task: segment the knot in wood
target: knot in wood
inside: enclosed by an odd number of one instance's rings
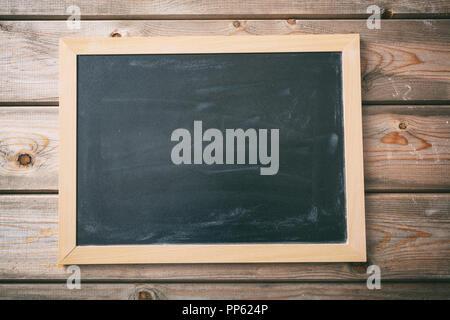
[[[393,17],[394,13],[392,9],[386,8],[388,9],[383,9],[382,12],[382,18],[387,19],[391,19]]]
[[[408,126],[406,121],[401,121],[399,124],[399,129],[404,130],[408,127],[406,126]]]
[[[129,299],[134,300],[158,300],[165,299],[164,295],[156,289],[154,288],[143,287],[139,287],[134,290],[134,291],[129,297]]]
[[[143,290],[138,293],[138,300],[154,300],[154,298],[152,294],[150,292],[146,291]]]
[[[291,25],[295,25],[296,23],[296,19],[289,19],[288,18],[287,23]]]
[[[26,153],[21,153],[23,154],[19,154],[17,158],[17,162],[18,162],[20,166],[27,166],[31,164],[32,162],[32,156],[30,154]]]
[[[361,263],[352,263],[351,266],[353,271],[357,273],[365,273],[367,272],[367,268],[371,265],[370,264],[369,262],[363,262]]]

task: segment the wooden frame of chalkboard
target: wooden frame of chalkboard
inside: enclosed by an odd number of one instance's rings
[[[363,165],[359,35],[353,34],[339,35],[242,36],[182,37],[80,39],[60,39],[59,53],[60,59],[60,100],[59,115],[60,119],[59,220],[59,241],[58,262],[63,265],[71,264],[178,263],[245,263],[268,262],[360,262],[366,260]],[[275,52],[340,52],[342,56],[342,86],[345,153],[345,178],[347,241],[343,243],[320,244],[316,243],[208,244],[118,245],[84,246],[77,245],[77,194],[77,55],[101,55],[144,54],[271,53]]]

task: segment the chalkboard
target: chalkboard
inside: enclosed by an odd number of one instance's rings
[[[77,245],[193,243],[296,242],[346,242],[345,192],[343,140],[341,53],[331,52],[310,53],[189,54],[177,55],[87,55],[78,57]],[[172,132],[181,127],[194,133],[194,121],[202,121],[203,129],[216,128],[225,133],[227,129],[279,129],[279,171],[273,175],[260,175],[260,164],[176,164],[171,161],[171,150],[177,143],[170,140]],[[247,161],[250,140],[246,139]]]
[[[75,199],[75,247],[96,247],[196,245],[260,245],[319,244],[347,246],[349,242],[348,189],[346,161],[345,103],[343,50],[305,51],[297,52],[196,52],[120,53],[100,52],[76,55],[76,98]]]

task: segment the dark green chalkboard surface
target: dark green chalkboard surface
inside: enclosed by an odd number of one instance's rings
[[[344,151],[341,52],[307,52],[291,53],[93,55],[78,55],[77,60],[77,208],[76,245],[284,243],[343,243],[347,241]],[[250,144],[246,142],[246,161],[242,164],[225,164],[226,150],[223,151],[224,164],[194,163],[194,123],[201,121],[203,133],[211,127],[225,134],[227,129],[279,130],[279,164],[276,174],[262,175],[261,168],[267,167],[258,159],[256,164],[250,161]],[[192,163],[175,164],[170,156],[178,142],[171,139],[173,132],[181,128],[191,132]],[[210,142],[203,141],[200,147],[204,149]],[[266,148],[273,150],[270,138]]]

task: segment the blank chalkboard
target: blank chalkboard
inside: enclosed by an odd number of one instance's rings
[[[77,114],[77,245],[256,243],[342,243],[346,241],[346,219],[341,52],[316,52],[312,53],[275,53],[144,55],[83,55],[78,57]],[[202,121],[203,132],[209,128],[216,128],[225,134],[226,129],[279,129],[279,171],[273,175],[260,175],[260,164],[175,164],[171,161],[171,150],[177,143],[171,140],[172,132],[181,127],[194,133],[194,121]],[[247,138],[246,151],[250,148]]]
[[[60,44],[60,83],[59,264],[149,263],[320,262],[365,261],[364,191],[362,157],[362,129],[358,35],[294,35],[290,36],[188,37],[165,37],[106,39],[61,39]]]

